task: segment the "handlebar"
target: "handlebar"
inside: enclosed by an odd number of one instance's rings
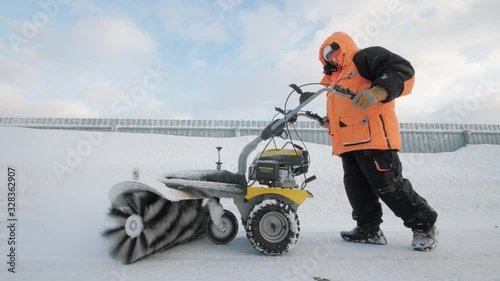
[[[328,90],[326,91],[331,92],[346,98],[352,99],[355,97],[355,93],[353,92],[348,88],[344,88],[339,85],[335,85],[331,86],[325,88]],[[289,87],[290,87],[297,92],[301,96],[305,94],[307,95],[305,100],[310,98],[311,96],[315,94],[316,93],[308,92],[304,93],[300,87],[295,84],[290,84]]]
[[[291,123],[295,122],[301,111],[301,109],[317,97],[324,92],[330,92],[350,99],[354,98],[355,94],[347,88],[343,88],[337,85],[325,87],[313,93],[308,92],[304,93],[297,84],[290,84],[289,86],[294,89],[297,93],[307,94],[307,98],[294,109],[285,111],[285,110],[276,107],[275,110],[279,112],[285,116],[282,119],[274,121],[261,131],[259,138],[262,140],[266,140],[270,138],[279,134],[283,129],[286,125],[286,123]],[[322,123],[323,123],[323,119],[316,114],[315,115],[311,113],[303,115]]]
[[[282,119],[276,120],[264,128],[259,135],[259,136],[246,145],[241,152],[238,161],[238,174],[245,175],[246,171],[248,157],[251,152],[256,149],[259,143],[279,134],[284,128],[286,123],[287,122],[301,111],[301,109],[313,100],[324,92],[330,92],[334,93],[350,98],[354,98],[354,93],[350,92],[349,90],[338,87],[332,86],[334,87],[327,87],[320,89],[308,97],[304,102],[300,103],[297,107],[292,110],[286,112],[280,108],[281,111],[277,110],[285,116]],[[297,85],[293,84],[289,87],[291,87],[300,94],[303,93]],[[314,116],[313,113],[309,115]]]
[[[293,123],[297,121],[297,119],[299,116],[303,116],[318,122],[322,125],[324,124],[324,120],[323,117],[322,117],[317,114],[310,111],[306,111],[304,112],[300,112],[294,115],[287,119],[287,120],[289,123]],[[278,107],[275,107],[275,110],[280,113],[284,115],[286,115],[286,112],[282,109]]]

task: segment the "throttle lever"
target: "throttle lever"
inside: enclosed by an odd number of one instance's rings
[[[305,113],[307,116],[317,120],[317,121],[321,123],[323,122],[323,118],[321,117],[317,114],[313,113],[310,111],[306,111],[306,113]]]
[[[276,111],[284,115],[286,115],[286,112],[282,109],[278,107],[275,107],[275,111]]]
[[[289,87],[290,87],[294,90],[299,94],[302,95],[303,93],[303,92],[300,87],[299,87],[295,84],[290,84]]]
[[[344,88],[338,85],[334,85],[333,88],[333,89],[335,92],[337,94],[341,96],[346,97],[350,99],[352,99],[357,95],[348,88]]]
[[[297,116],[298,118],[297,114],[295,114],[288,118],[288,122],[291,123],[293,123],[297,121]],[[276,111],[284,115],[288,114],[282,109],[278,107],[275,107],[275,111]]]

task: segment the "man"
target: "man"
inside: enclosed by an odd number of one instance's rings
[[[427,201],[414,191],[409,180],[402,176],[402,166],[397,153],[401,147],[399,126],[395,112],[395,99],[411,92],[414,82],[414,69],[407,60],[381,47],[371,47],[360,50],[350,36],[342,32],[335,32],[324,41],[319,51],[320,60],[324,67],[324,76],[321,83],[327,85],[338,85],[358,94],[351,100],[329,92],[327,99],[327,115],[329,122],[328,126],[333,146],[333,153],[341,157],[344,171],[344,183],[348,199],[353,210],[351,215],[358,224],[352,231],[341,231],[341,238],[351,242],[378,244],[384,245],[388,242],[379,226],[382,222],[382,209],[379,198],[403,221],[404,225],[413,231],[412,247],[416,250],[430,250],[436,247],[438,231],[435,226],[437,214],[427,203]]]

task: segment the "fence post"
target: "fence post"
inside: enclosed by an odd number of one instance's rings
[[[471,144],[471,131],[467,129],[463,131],[464,138],[465,144],[466,145]]]

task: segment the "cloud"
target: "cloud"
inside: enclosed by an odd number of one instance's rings
[[[168,92],[165,96],[165,88],[168,83],[168,78],[157,86],[152,91],[146,90],[139,95],[134,90],[138,86],[142,86],[141,81],[136,85],[130,84],[126,86],[118,87],[109,82],[103,81],[82,81],[81,87],[84,89],[80,95],[84,100],[91,101],[92,109],[102,117],[117,118],[139,118],[143,117],[152,118],[187,118],[191,113],[185,109],[190,104],[179,104],[181,100],[175,97],[169,98]]]
[[[152,52],[156,48],[156,44],[149,34],[137,27],[136,23],[125,17],[120,17],[116,18],[110,17],[97,17],[81,22],[75,25],[71,33],[71,40],[77,43],[77,47],[82,49],[101,52],[112,53],[127,51],[131,51]]]
[[[37,69],[31,65],[9,58],[0,54],[0,82],[11,83],[18,83],[22,84],[26,86],[30,84],[37,84],[41,83],[42,73]]]
[[[447,23],[450,19],[462,16],[469,14],[473,10],[477,10],[477,5],[482,3],[489,2],[482,0],[468,0],[446,1],[418,0],[420,1],[410,1],[408,4],[412,7],[411,11],[413,12],[414,16],[414,20],[419,21],[430,21],[436,23]]]
[[[89,81],[88,80],[84,80],[79,84],[82,89],[81,96],[87,100],[91,100],[95,103],[100,103],[109,105],[115,100],[119,98],[124,94],[122,90],[116,89],[112,83],[108,81],[97,81],[93,80]]]
[[[314,37],[316,21],[315,15],[302,7],[307,5],[298,1],[286,2],[284,8],[268,4],[252,9],[245,9],[240,6],[236,7],[227,14],[223,22],[226,26],[227,35],[231,38],[231,43],[221,48],[217,64],[213,63],[214,59],[206,59],[207,66],[190,75],[188,81],[203,81],[202,86],[198,87],[191,84],[182,89],[181,93],[191,93],[191,102],[180,103],[196,118],[205,119],[249,119],[268,120],[274,116],[274,106],[283,106],[286,95],[292,90],[287,86],[292,83],[318,82],[321,78],[322,69],[317,58],[317,45],[303,39]],[[211,53],[205,50],[198,50],[189,52],[188,58],[194,60],[198,57],[204,56],[208,57]],[[294,96],[288,106],[295,105],[298,96]],[[303,13],[309,14],[306,19],[302,18]],[[320,109],[324,110],[325,106],[321,104]],[[184,86],[175,84],[174,88]],[[287,24],[275,24],[281,22],[287,22]],[[178,83],[178,78],[172,78]]]
[[[73,14],[79,15],[80,16],[84,16],[100,14],[104,14],[105,10],[97,5],[94,0],[82,0],[74,1],[74,0],[70,2],[69,8]]]
[[[317,63],[317,49],[323,40],[333,32],[337,30],[339,22],[338,17],[348,11],[346,3],[334,3],[330,1],[324,1],[316,0],[311,2],[299,0],[290,0],[283,3],[267,2],[253,9],[240,9],[234,19],[236,26],[231,31],[237,30],[236,36],[241,37],[240,43],[232,48],[237,50],[238,57],[246,63],[263,63],[267,67],[272,67],[279,64],[286,63],[298,57],[301,63],[307,63],[313,61]],[[325,30],[325,25],[330,21],[335,22],[335,28]]]
[[[139,83],[147,73],[147,68],[156,65],[156,40],[141,28],[131,19],[125,16],[109,16],[101,15],[79,21],[62,29],[58,26],[50,25],[20,52],[9,56],[3,56],[0,51],[0,80],[19,90],[19,94],[17,100],[12,97],[5,102],[15,102],[26,105],[25,115],[31,115],[35,107],[37,112],[43,110],[47,111],[46,115],[69,115],[74,107],[75,114],[86,112],[92,115],[107,115],[110,111],[110,104],[116,97]],[[21,116],[23,111],[22,107],[17,107]],[[30,104],[30,99],[38,101]],[[33,90],[33,84],[39,87]],[[6,54],[13,50],[5,50]]]
[[[500,66],[493,62],[498,61],[500,35],[495,31],[497,25],[490,15],[492,1],[461,1],[451,6],[443,3],[434,4],[429,1],[424,1],[410,9],[405,9],[402,20],[411,19],[413,25],[407,34],[398,34],[397,39],[390,37],[388,32],[373,40],[379,42],[386,42],[391,49],[403,53],[405,57],[411,61],[416,70],[416,83],[412,94],[397,101],[397,109],[400,121],[407,122],[473,123],[479,120],[500,123],[500,117],[494,117],[493,111],[484,103],[493,103],[499,108],[500,104],[498,99],[481,100],[477,99],[478,105],[468,108],[465,113],[457,113],[466,109],[460,109],[474,94],[476,87],[481,84],[479,77],[500,73]],[[423,12],[433,6],[435,13],[428,17],[421,17]],[[453,26],[442,20],[454,21]],[[489,116],[485,120],[478,116]],[[409,17],[413,13],[415,17]]]
[[[206,67],[209,64],[206,61],[202,60],[198,60],[200,59],[196,60],[195,60],[191,62],[191,70],[198,70]]]
[[[42,101],[32,99],[25,96],[20,89],[0,82],[0,91],[3,95],[0,95],[0,114],[5,117],[98,117],[97,113],[89,109],[85,103],[69,98],[59,98]]]
[[[472,123],[476,122],[491,123],[500,123],[500,115],[492,108],[500,106],[500,101],[497,97],[500,92],[500,67],[493,62],[500,60],[500,48],[495,49],[480,60],[470,60],[458,50],[452,51],[445,47],[433,46],[423,50],[415,66],[416,70],[425,70],[418,73],[416,77],[416,84],[412,94],[397,101],[399,114],[404,122],[430,122],[453,123]]]
[[[167,33],[183,40],[193,43],[213,43],[220,44],[225,42],[227,38],[212,2],[207,3],[203,2],[193,3],[189,1],[173,0],[162,0],[159,5],[158,12],[163,22],[163,25]]]

